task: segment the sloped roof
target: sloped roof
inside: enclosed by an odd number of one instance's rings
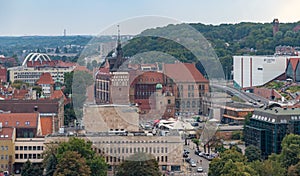
[[[38,119],[39,115],[38,113],[4,113],[0,114],[0,122],[2,122],[3,127],[10,127],[21,128],[19,127],[28,128],[36,128],[37,126]],[[30,123],[25,123],[28,122]]]
[[[37,84],[41,85],[42,84],[49,84],[53,85],[54,83],[53,79],[50,73],[42,73],[42,74],[37,82]]]
[[[14,128],[8,127],[3,127],[1,131],[0,132],[0,141],[3,140],[7,140],[12,139],[13,131],[14,133]]]
[[[48,134],[50,134],[54,131],[52,131],[53,127],[53,122],[52,117],[41,117],[40,119],[41,123],[42,135],[44,136]]]
[[[13,113],[30,113],[34,112],[34,109],[37,108],[37,111],[41,113],[58,113],[58,101],[60,100],[6,100],[4,101],[0,101],[0,110],[6,111],[10,111]]]
[[[54,90],[50,97],[50,99],[59,99],[63,97],[66,102],[66,98],[64,94],[61,90]]]
[[[25,99],[26,94],[30,91],[25,89],[19,90],[15,89],[13,93],[13,98],[16,99]]]
[[[176,82],[207,82],[209,81],[205,78],[204,77],[195,66],[194,64],[190,63],[176,63],[174,64],[164,64],[163,66],[163,70],[164,74],[165,74],[171,78]]]

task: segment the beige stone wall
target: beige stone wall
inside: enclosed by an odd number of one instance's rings
[[[12,165],[14,162],[14,144],[12,140],[10,139],[6,139],[8,140],[0,140],[0,170],[5,170],[11,171]]]
[[[83,123],[85,127],[86,132],[103,132],[119,130],[136,131],[140,130],[139,129],[139,120],[137,111],[136,107],[132,106],[114,105],[88,105],[84,107],[83,114]]]

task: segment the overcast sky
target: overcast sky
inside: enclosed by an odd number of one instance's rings
[[[74,35],[83,34],[92,35],[101,34],[105,29],[125,21],[131,21],[131,28],[127,30],[123,30],[121,34],[132,34],[137,33],[145,28],[155,26],[159,26],[174,22],[197,22],[207,24],[236,23],[244,21],[251,22],[271,22],[274,18],[278,18],[280,22],[296,22],[300,20],[300,0],[179,0],[84,0],[0,0],[0,35],[12,35],[16,36],[25,35],[62,35],[65,28],[68,35]],[[156,16],[155,20],[140,20],[145,16]],[[138,23],[131,20],[139,17]],[[168,21],[167,18],[172,19]]]

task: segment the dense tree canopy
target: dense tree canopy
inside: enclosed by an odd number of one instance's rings
[[[49,173],[50,176],[54,169],[56,174],[61,173],[69,165],[65,163],[71,163],[74,161],[74,157],[77,161],[78,157],[82,159],[81,162],[82,166],[79,167],[78,165],[73,166],[78,169],[82,168],[85,172],[90,173],[87,175],[96,176],[106,176],[107,172],[107,165],[102,157],[96,155],[96,154],[92,149],[92,143],[90,142],[86,142],[82,139],[76,138],[70,138],[68,142],[63,142],[58,145],[54,144],[50,145],[45,153],[44,165],[46,165],[46,173]],[[74,152],[69,155],[73,156],[71,157],[66,160],[63,158],[66,158],[66,152]],[[89,171],[85,170],[85,165],[87,165]]]
[[[252,145],[248,146],[245,150],[245,155],[247,158],[248,162],[251,162],[256,160],[260,160],[261,156],[261,150],[258,148]]]
[[[158,163],[153,155],[145,153],[135,153],[129,157],[123,162],[122,162],[118,168],[117,172],[117,176],[160,176],[161,174],[159,170]]]
[[[74,151],[67,151],[63,153],[61,159],[60,157],[55,173],[54,171],[54,176],[79,176],[77,175],[84,176],[89,176],[91,172],[90,169],[86,163],[86,160],[81,155]]]

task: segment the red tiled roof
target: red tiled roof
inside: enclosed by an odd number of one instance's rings
[[[165,74],[171,78],[174,79],[175,82],[207,82],[209,81],[205,78],[204,77],[195,66],[194,64],[188,63],[177,63],[173,64],[164,64],[163,66],[163,70],[164,74]]]
[[[50,73],[42,73],[42,74],[37,82],[37,84],[40,84],[38,85],[43,84],[49,84],[53,85],[54,83],[53,79]]]
[[[63,99],[66,99],[62,91],[60,90],[54,90],[52,94],[51,95],[50,99],[59,99],[63,97],[65,98]]]
[[[1,113],[0,116],[0,122],[2,122],[4,128],[5,127],[13,127],[20,128],[18,127],[29,128],[37,128],[37,123],[39,114],[37,113]],[[26,122],[29,122],[29,124],[27,123],[26,125]]]
[[[3,127],[0,131],[0,141],[3,140],[7,140],[12,139],[13,131],[14,133],[14,128],[8,127]]]
[[[101,75],[105,74],[109,74],[109,68],[104,67],[100,67],[98,72],[96,73],[99,74],[103,74]]]
[[[40,118],[41,122],[42,135],[44,136],[48,134],[51,134],[53,131],[53,122],[52,117],[42,117]]]
[[[22,90],[24,89],[20,90],[15,89],[13,93],[13,98],[16,99],[25,99],[26,94],[30,91],[28,90]]]
[[[78,65],[79,66],[75,66],[77,67],[73,70],[76,71],[85,71],[90,73],[92,72],[88,69],[87,68],[86,66],[82,66]]]

